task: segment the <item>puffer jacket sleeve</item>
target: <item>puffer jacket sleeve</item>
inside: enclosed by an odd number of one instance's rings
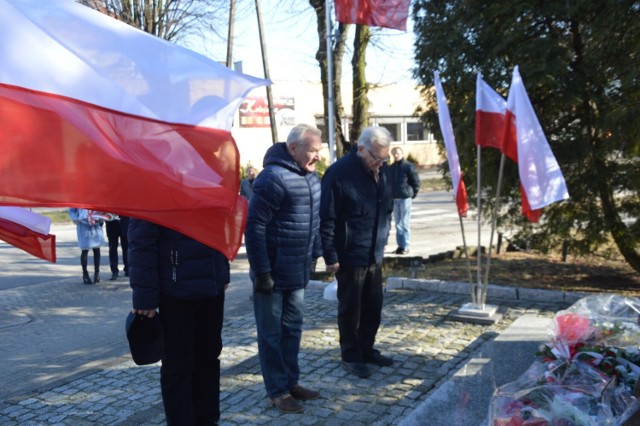
[[[250,266],[255,274],[259,274],[271,272],[270,262],[268,253],[267,228],[278,211],[285,195],[285,188],[280,176],[271,169],[266,168],[255,178],[253,187],[254,191],[249,204],[247,220],[247,225],[245,231],[245,245]]]
[[[215,258],[216,284],[223,286],[230,283],[230,264],[228,259],[219,251],[215,250],[214,253]]]
[[[158,243],[160,235],[160,226],[143,220],[132,218],[129,223],[128,236],[129,241],[128,252],[128,260],[130,276],[130,285],[133,291],[132,298],[134,309],[138,309],[149,310],[158,308],[159,304],[160,286],[158,270]]]

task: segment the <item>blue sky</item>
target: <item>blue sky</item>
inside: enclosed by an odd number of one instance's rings
[[[315,11],[305,2],[291,2],[289,8],[282,7],[282,2],[269,0],[260,2],[262,11],[270,76],[274,80],[320,81],[319,68],[315,59],[318,42]],[[367,80],[371,83],[390,83],[412,81],[411,72],[413,65],[413,42],[412,21],[407,22],[407,32],[389,29],[372,28],[373,36],[367,51]],[[243,73],[259,76],[263,76],[257,20],[253,1],[239,2],[236,17],[233,56],[233,61],[243,61]],[[211,35],[205,42],[191,42],[189,47],[219,61],[226,60],[226,27],[221,32],[225,37]],[[350,64],[355,27],[352,27],[347,45],[347,53],[344,59],[344,78],[351,80]]]

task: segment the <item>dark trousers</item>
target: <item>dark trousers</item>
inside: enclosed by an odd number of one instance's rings
[[[126,229],[128,228],[128,217],[125,222],[123,219],[119,220],[106,222],[106,231],[109,248],[109,259],[111,272],[115,273],[119,272],[118,263],[119,263],[118,252],[118,244],[122,247],[123,268],[126,274],[128,271],[128,241]]]
[[[381,320],[381,312],[383,303],[382,276],[381,263],[368,266],[341,266],[336,275],[338,286],[337,290],[338,304],[338,324],[340,339],[341,356],[343,361],[350,362],[362,362],[363,357],[372,354],[376,336]]]
[[[224,305],[224,293],[216,297],[191,300],[177,299],[161,294],[159,309],[164,331],[165,353],[161,368],[161,389],[166,418],[168,425],[213,425],[219,420],[220,414],[219,402],[220,390],[220,362],[219,358],[222,348],[222,329]]]

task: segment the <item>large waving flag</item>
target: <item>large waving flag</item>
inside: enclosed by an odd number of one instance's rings
[[[522,203],[523,213],[533,222],[537,221],[540,215],[540,209],[555,202],[570,198],[563,175],[541,127],[525,89],[517,65],[514,70],[507,102],[506,122],[507,126],[505,131],[504,152],[515,152],[518,165],[521,187],[523,191]]]
[[[56,262],[55,235],[49,234],[51,221],[50,219],[44,216],[19,207],[0,206],[0,239],[24,251],[42,259],[55,263]]]
[[[504,98],[500,95],[483,80],[481,74],[478,72],[476,86],[476,103],[475,126],[475,135],[476,145],[483,147],[490,147],[502,150],[502,144],[504,135],[506,107],[507,104]]]
[[[406,31],[406,23],[409,12],[410,0],[335,0],[335,11],[337,21],[348,24],[357,24],[380,27],[384,27]]]
[[[205,57],[143,32],[70,0],[0,0],[0,146],[4,154],[0,157],[0,176],[5,183],[0,189],[0,205],[80,207],[146,219],[177,230],[221,251],[231,259],[240,246],[246,216],[246,201],[238,195],[239,153],[229,131],[238,106],[251,89],[270,82],[234,72]]]
[[[451,120],[446,97],[443,90],[438,71],[434,72],[434,82],[436,89],[436,96],[437,100],[439,121],[446,149],[457,207],[459,215],[465,217],[469,207],[468,204],[466,188],[462,177],[462,173],[460,168],[458,154]]]

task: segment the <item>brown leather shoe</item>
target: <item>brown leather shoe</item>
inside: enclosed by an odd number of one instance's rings
[[[289,390],[292,397],[298,400],[305,401],[317,399],[320,397],[320,393],[316,391],[308,389],[297,384]]]
[[[280,412],[285,413],[303,413],[304,409],[303,405],[295,399],[289,394],[287,394],[277,397],[269,397],[272,403]]]

